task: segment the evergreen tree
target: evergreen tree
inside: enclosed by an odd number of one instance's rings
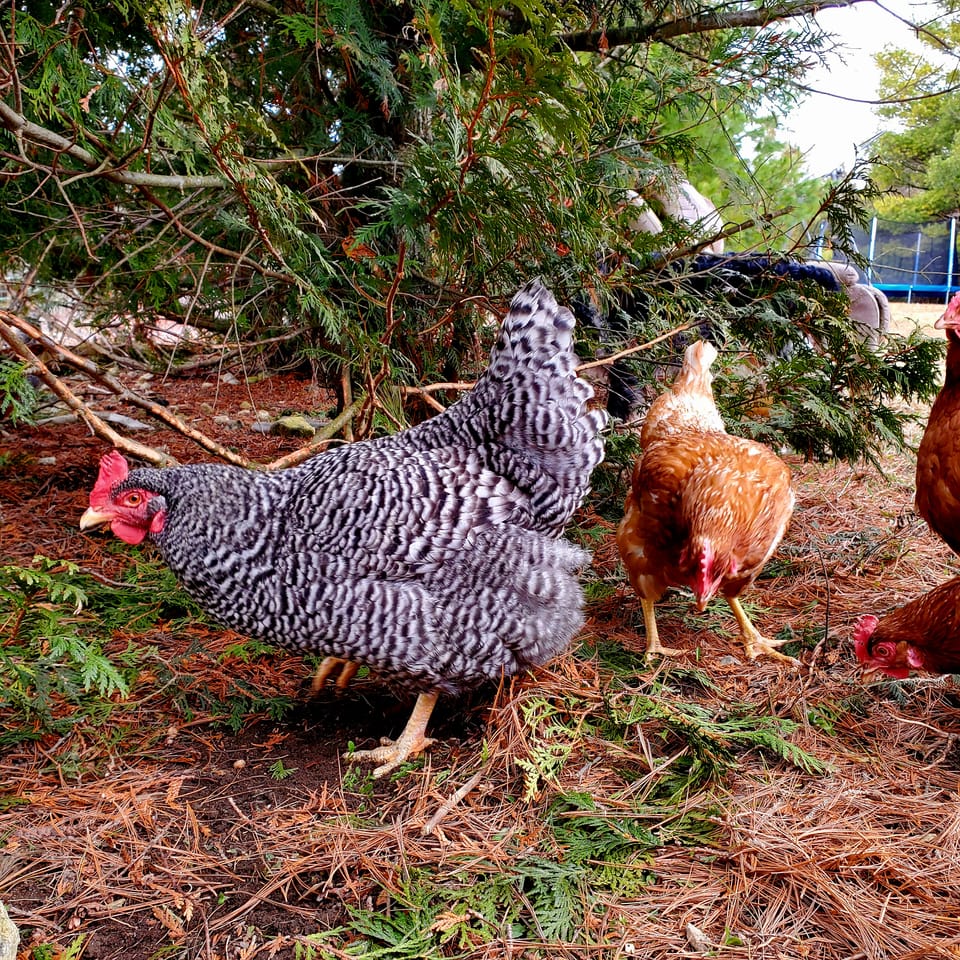
[[[407,414],[390,401],[389,384],[469,378],[483,360],[476,335],[485,313],[531,275],[540,274],[568,301],[590,289],[604,305],[617,288],[661,290],[646,267],[696,242],[678,228],[658,240],[632,233],[624,192],[670,181],[682,167],[703,169],[710,143],[698,135],[726,119],[761,114],[790,96],[790,85],[828,46],[810,14],[825,5],[812,0],[676,2],[655,6],[630,0],[525,0],[495,4],[477,0],[210,0],[6,1],[0,21],[1,268],[16,307],[52,289],[81,301],[86,312],[111,323],[124,316],[164,316],[262,344],[281,342],[363,399],[358,428],[367,433],[381,412],[395,425]],[[790,308],[777,311],[787,338],[805,342],[811,317],[844,308],[809,288],[788,298],[764,289],[737,307],[739,319],[790,299]],[[634,319],[630,333],[662,332],[684,297],[656,295],[657,309]],[[763,197],[752,208],[767,243],[796,226],[796,216],[774,229]],[[856,197],[838,192],[831,210],[841,227],[855,215]],[[750,322],[737,322],[744,350],[758,352]],[[751,209],[746,176],[737,184],[739,214]]]

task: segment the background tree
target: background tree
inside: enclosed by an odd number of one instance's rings
[[[746,228],[730,240],[731,245],[740,250],[805,251],[815,239],[825,187],[823,182],[809,176],[805,170],[802,151],[781,139],[778,129],[778,117],[775,111],[759,116],[748,114],[742,107],[728,110],[711,122],[702,124],[697,131],[697,152],[687,166],[688,175],[703,193],[713,199],[722,209],[726,220],[737,223],[755,220],[756,226]]]
[[[688,323],[709,317],[736,356],[791,344],[810,360],[790,381],[820,387],[829,358],[808,348],[811,337],[824,344],[827,317],[855,360],[869,349],[841,324],[842,307],[821,290],[759,288],[737,303],[690,299],[646,269],[697,244],[676,224],[660,239],[633,234],[623,192],[669,182],[679,168],[716,165],[710,131],[727,130],[722,163],[734,156],[747,133],[746,116],[762,115],[791,96],[789,83],[830,47],[810,14],[825,5],[806,0],[676,3],[653,7],[630,0],[597,3],[539,0],[494,5],[474,0],[246,0],[193,5],[186,0],[128,0],[96,4],[7,0],[2,19],[0,264],[14,310],[25,310],[55,290],[107,325],[163,316],[310,361],[342,389],[344,407],[358,396],[358,433],[397,426],[409,413],[392,401],[391,384],[469,378],[484,355],[476,337],[487,310],[533,273],[543,275],[568,301],[587,288],[604,304],[618,288],[656,293],[627,334],[661,333],[683,307]],[[906,366],[917,375],[854,390],[848,385],[816,404],[804,431],[819,442],[798,444],[815,455],[870,450],[878,417],[895,439],[897,419],[883,405],[884,396],[930,390],[929,358]],[[749,212],[755,242],[796,248],[799,218],[748,192],[778,160],[759,151],[759,174],[716,173],[738,196],[731,213]],[[839,235],[858,213],[856,190],[849,184],[819,200]],[[861,441],[835,445],[824,410]]]
[[[929,58],[919,60],[915,55],[899,49],[888,49],[876,57],[882,73],[880,96],[885,102],[877,111],[892,128],[878,137],[871,151],[879,158],[872,173],[877,185],[887,193],[877,201],[876,209],[881,216],[914,222],[939,219],[956,214],[960,208],[960,76],[954,51],[960,40],[960,21],[955,18],[955,4],[944,4],[950,15],[927,26],[919,35],[929,50]]]

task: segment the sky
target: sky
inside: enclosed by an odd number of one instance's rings
[[[859,3],[852,7],[824,9],[817,14],[816,20],[843,45],[842,57],[832,54],[829,68],[818,68],[807,76],[806,85],[823,93],[812,95],[780,124],[783,138],[804,150],[807,170],[814,176],[826,175],[839,167],[849,168],[855,156],[855,145],[865,142],[882,128],[870,105],[826,95],[830,93],[865,100],[876,100],[880,74],[873,61],[873,55],[888,46],[902,48],[931,56],[910,29],[896,18],[895,14],[907,20],[922,23],[937,16],[937,5],[913,0],[879,0],[884,5],[872,2]]]

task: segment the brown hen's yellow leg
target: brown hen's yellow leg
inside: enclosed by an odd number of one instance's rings
[[[311,684],[311,693],[315,694],[324,687],[330,676],[338,666],[342,668],[335,685],[338,689],[343,690],[357,672],[359,668],[359,664],[336,657],[326,657],[318,667]]]
[[[683,652],[678,649],[661,646],[655,616],[655,602],[641,598],[641,605],[643,613],[646,635],[645,657],[659,656],[664,657],[677,656]]]
[[[436,741],[424,736],[427,724],[438,699],[438,693],[420,694],[405,728],[397,740],[381,738],[381,747],[344,754],[344,758],[351,761],[359,760],[382,764],[373,771],[374,778],[378,778],[395,769],[408,759],[417,755]]]
[[[766,656],[776,660],[796,666],[801,666],[800,661],[779,652],[776,647],[788,641],[772,641],[762,635],[752,623],[744,610],[737,597],[728,597],[727,600],[738,622],[746,655],[750,660],[754,660],[761,656]]]
[[[340,675],[336,681],[335,686],[340,690],[345,689],[356,674],[360,668],[360,664],[350,661],[346,661],[343,666]]]

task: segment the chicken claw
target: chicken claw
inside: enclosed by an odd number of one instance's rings
[[[311,683],[311,694],[315,695],[324,687],[331,674],[340,666],[342,670],[335,683],[337,690],[344,690],[359,668],[359,664],[340,658],[328,656],[319,665]]]
[[[799,660],[781,653],[776,648],[787,642],[787,638],[780,640],[771,640],[763,636],[752,623],[744,610],[737,597],[727,597],[728,602],[739,624],[745,653],[749,660],[754,660],[761,656],[765,656],[778,661],[798,667],[803,665]]]
[[[424,736],[427,724],[438,698],[436,693],[424,693],[419,696],[412,713],[401,735],[395,740],[381,738],[381,747],[347,753],[342,756],[349,761],[366,761],[382,764],[373,770],[373,778],[379,778],[395,769],[412,757],[416,756],[436,741]]]
[[[660,643],[654,610],[655,606],[654,602],[641,597],[641,601],[646,633],[646,638],[645,658],[648,660],[655,656],[664,657],[679,656],[683,651],[676,648],[665,647]]]
[[[754,640],[744,639],[744,650],[748,659],[753,660],[763,656],[797,667],[802,666],[802,662],[793,657],[780,653],[775,647],[775,643],[770,641],[758,634],[758,638]]]

